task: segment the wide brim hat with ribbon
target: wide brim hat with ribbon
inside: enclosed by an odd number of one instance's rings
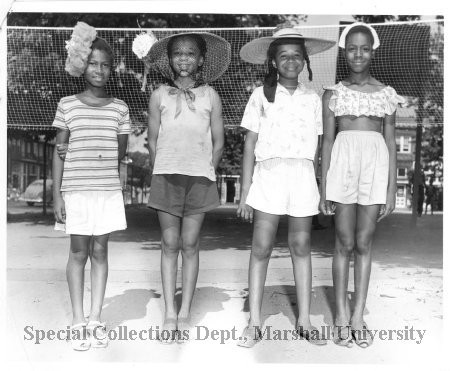
[[[194,34],[199,35],[205,40],[207,49],[203,64],[201,68],[201,77],[204,82],[208,83],[216,80],[225,73],[231,61],[231,46],[229,42],[217,35],[206,32],[188,32],[184,33],[180,33],[169,36],[158,41],[152,46],[148,54],[148,59],[151,67],[168,79],[173,80],[176,78],[170,65],[167,50],[168,43],[171,38],[181,36],[186,36]]]
[[[305,40],[305,45],[308,56],[322,52],[327,50],[334,46],[337,42],[318,38],[306,37],[301,34],[299,30],[293,27],[284,27],[282,28],[277,28],[272,36],[255,39],[249,42],[242,47],[240,51],[240,57],[245,61],[254,64],[264,64],[267,59],[267,54],[270,44],[274,41],[280,39],[290,39],[297,38]]]

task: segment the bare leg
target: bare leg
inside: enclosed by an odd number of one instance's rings
[[[92,237],[93,242],[90,255],[91,259],[91,308],[89,320],[96,321],[100,321],[101,314],[104,298],[108,273],[108,244],[109,234],[97,236]]]
[[[312,271],[311,262],[310,243],[311,225],[312,217],[307,217],[301,218],[289,217],[288,243],[290,249],[295,281],[299,316],[297,325],[307,329],[311,328],[310,317],[311,290],[312,286]]]
[[[181,237],[182,243],[182,302],[180,310],[178,314],[178,318],[188,319],[190,314],[190,310],[195,289],[199,270],[199,238],[200,232],[205,215],[204,213],[182,217],[182,226]]]
[[[84,272],[89,253],[89,248],[91,236],[79,235],[71,235],[71,239],[69,257],[66,269],[66,275],[68,283],[73,315],[72,325],[85,322],[83,307],[84,279]]]
[[[363,314],[365,307],[371,270],[371,251],[373,238],[376,227],[376,222],[380,205],[367,205],[369,206],[358,205],[357,210],[357,223],[356,238],[355,261],[354,277],[355,285],[355,305],[351,321],[352,327],[361,328],[363,323]]]
[[[349,309],[349,305],[347,293],[348,287],[349,265],[350,257],[355,246],[356,212],[356,204],[348,204],[350,205],[336,203],[335,226],[335,249],[332,266],[333,280],[336,304],[336,312],[335,325],[342,326],[348,325],[350,317]]]
[[[161,251],[161,272],[163,292],[165,304],[165,309],[163,329],[169,332],[171,336],[164,335],[160,340],[169,342],[173,340],[173,335],[176,330],[176,326],[177,310],[175,301],[175,297],[177,273],[177,263],[180,246],[180,218],[165,212],[157,211],[162,233],[161,240],[162,253]]]
[[[249,266],[249,305],[250,311],[249,326],[261,327],[262,323],[261,312],[263,296],[268,264],[272,251],[280,216],[265,213],[254,209],[254,225],[252,245]]]

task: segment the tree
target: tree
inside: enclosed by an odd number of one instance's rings
[[[428,74],[429,78],[425,89],[424,110],[425,117],[428,117],[429,122],[434,125],[425,128],[423,135],[423,141],[422,156],[425,166],[425,170],[432,171],[435,176],[442,176],[443,166],[443,131],[444,113],[443,109],[444,103],[443,99],[444,87],[444,80],[443,76],[444,70],[444,40],[443,23],[439,22],[435,31],[431,34],[430,45],[430,61]]]
[[[307,15],[252,14],[195,14],[173,13],[110,13],[106,14],[102,13],[12,13],[8,15],[8,26],[15,26],[63,27],[73,27],[77,21],[83,21],[97,28],[106,28],[110,27],[119,28],[132,28],[136,27],[149,28],[187,28],[210,27],[259,27],[274,26],[285,21],[289,21],[295,24],[303,22],[307,19]]]
[[[150,186],[152,168],[151,170],[150,162],[148,154],[145,154],[141,152],[131,152],[127,154],[130,161],[128,166],[132,167],[132,178],[129,182],[134,186],[144,188],[145,185]]]
[[[245,137],[244,133],[239,129],[227,129],[225,133],[226,142],[221,162],[220,162],[218,170],[219,173],[225,175],[235,175],[239,174],[241,166],[241,162],[243,154],[243,149]]]
[[[422,16],[418,15],[397,15],[399,16],[391,15],[353,15],[354,18],[358,21],[368,23],[382,23],[392,21],[407,21],[420,20]]]

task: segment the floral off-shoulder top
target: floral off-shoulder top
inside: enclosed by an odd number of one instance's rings
[[[350,115],[358,117],[361,116],[369,116],[382,117],[393,114],[396,110],[399,104],[401,105],[406,103],[405,98],[399,96],[393,88],[389,86],[387,86],[379,91],[369,93],[357,91],[349,88],[340,82],[338,84],[328,87],[324,87],[325,90],[332,90],[333,92],[329,102],[329,107],[336,117],[339,116]]]

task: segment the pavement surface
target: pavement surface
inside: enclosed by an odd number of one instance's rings
[[[160,232],[155,212],[144,207],[127,207],[128,229],[111,234],[109,246],[109,275],[102,318],[106,321],[111,341],[107,349],[91,349],[86,352],[74,352],[66,340],[50,339],[59,330],[65,331],[71,320],[71,309],[65,274],[70,238],[63,233],[53,231],[53,216],[42,216],[40,207],[31,208],[11,201],[8,206],[7,241],[7,349],[5,360],[13,363],[22,362],[178,362],[197,364],[202,361],[226,363],[345,364],[373,363],[416,366],[440,363],[443,356],[443,215],[423,216],[418,219],[416,228],[410,225],[411,215],[398,213],[381,222],[377,230],[373,250],[373,264],[365,317],[370,329],[376,331],[374,344],[367,349],[338,347],[330,341],[326,346],[318,347],[296,337],[292,332],[296,316],[296,298],[290,256],[287,244],[287,219],[282,217],[267,277],[263,307],[267,332],[264,340],[251,349],[237,347],[236,342],[248,318],[248,289],[247,277],[252,231],[252,225],[237,221],[234,207],[220,207],[207,215],[201,238],[200,271],[192,311],[193,329],[189,343],[164,345],[154,340],[162,320],[163,305],[160,277]],[[334,298],[331,273],[334,233],[331,219],[321,216],[321,223],[328,228],[312,233],[313,286],[311,312],[312,323],[328,335],[333,322]],[[85,312],[89,313],[90,293],[89,262],[85,278]],[[349,295],[353,299],[353,282],[351,269]],[[46,332],[43,340],[36,339]]]

